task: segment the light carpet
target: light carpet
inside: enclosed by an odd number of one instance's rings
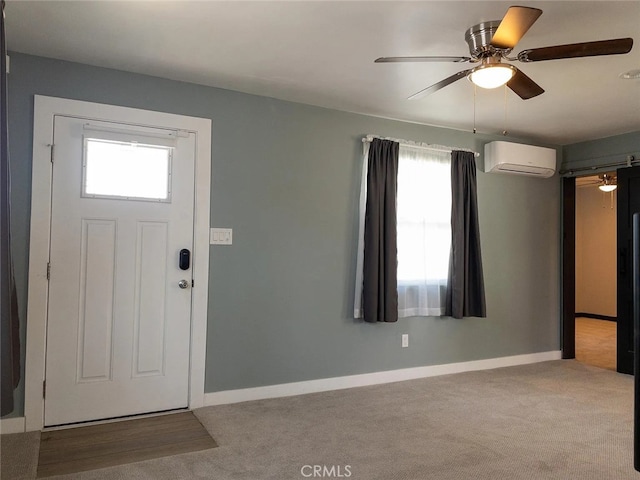
[[[361,480],[538,480],[545,479],[614,480],[640,479],[640,474],[633,469],[633,377],[566,360],[407,381],[398,383],[198,409],[195,413],[220,446],[216,449],[53,478],[78,479],[264,479],[347,478]],[[23,441],[22,448],[32,448],[38,442],[24,442],[22,434],[3,437],[3,478],[33,478],[34,469],[30,462],[38,456],[21,451],[23,476],[5,477],[5,472],[17,472],[5,455],[5,445]]]

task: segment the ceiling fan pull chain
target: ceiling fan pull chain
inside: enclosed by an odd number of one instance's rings
[[[477,87],[474,83],[473,88],[474,88],[473,105],[473,133],[475,134],[477,133],[476,126],[476,99],[477,91]]]
[[[504,88],[504,120],[503,133],[502,131],[503,136],[507,136],[508,135],[507,126],[507,86],[505,83]]]

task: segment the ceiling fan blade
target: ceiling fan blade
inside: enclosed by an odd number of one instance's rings
[[[540,16],[543,13],[541,9],[518,6],[511,6],[506,13],[491,40],[491,45],[497,48],[506,49],[512,49],[519,41]]]
[[[628,53],[631,49],[633,45],[633,38],[620,38],[615,39],[554,46],[524,50],[518,54],[518,60],[525,62],[531,62],[560,59],[607,55],[622,54]]]
[[[507,85],[512,91],[525,100],[532,98],[544,93],[544,90],[530,78],[520,70],[516,68],[516,72],[512,78],[507,83]]]
[[[384,63],[407,62],[451,62],[458,63],[472,61],[470,57],[439,56],[410,56],[408,57],[381,57],[376,59],[374,63]]]
[[[417,99],[430,94],[445,87],[466,76],[472,71],[472,69],[468,69],[459,72],[412,95],[407,99],[412,100]]]

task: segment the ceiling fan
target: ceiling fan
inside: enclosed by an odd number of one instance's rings
[[[484,88],[495,88],[505,84],[524,100],[532,98],[544,93],[544,89],[516,67],[501,60],[528,62],[628,53],[633,45],[633,38],[624,38],[553,46],[524,50],[513,57],[508,57],[512,50],[542,13],[541,9],[519,6],[511,6],[501,21],[492,21],[480,23],[467,30],[465,37],[470,53],[469,57],[435,56],[386,57],[376,58],[375,63],[406,62],[434,62],[479,63],[476,67],[461,71],[426,88],[409,97],[413,99],[428,95],[449,85],[460,79],[468,76],[473,83]]]
[[[614,191],[617,187],[617,176],[615,172],[606,172],[608,173],[603,173],[596,176],[581,177],[576,179],[576,186],[597,186],[601,191],[606,192],[610,192]]]

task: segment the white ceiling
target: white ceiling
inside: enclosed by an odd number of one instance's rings
[[[512,2],[492,1],[254,1],[124,1],[8,1],[6,8],[7,43],[9,50],[202,84],[336,109],[470,131],[474,124],[474,87],[465,78],[423,99],[408,101],[406,97],[465,68],[468,64],[442,63],[373,64],[378,56],[431,55],[468,56],[464,32],[479,21],[500,20]],[[564,1],[542,2],[529,1],[523,4],[543,9],[543,14],[515,48],[514,53],[530,48],[632,36],[636,44],[628,55],[547,61],[516,65],[546,90],[543,95],[524,101],[508,90],[506,98],[506,127],[509,134],[555,144],[566,144],[640,130],[640,80],[622,80],[618,74],[640,67],[640,1]],[[501,88],[492,91],[478,89],[475,112],[477,129],[483,133],[501,133],[505,125],[505,91]]]

